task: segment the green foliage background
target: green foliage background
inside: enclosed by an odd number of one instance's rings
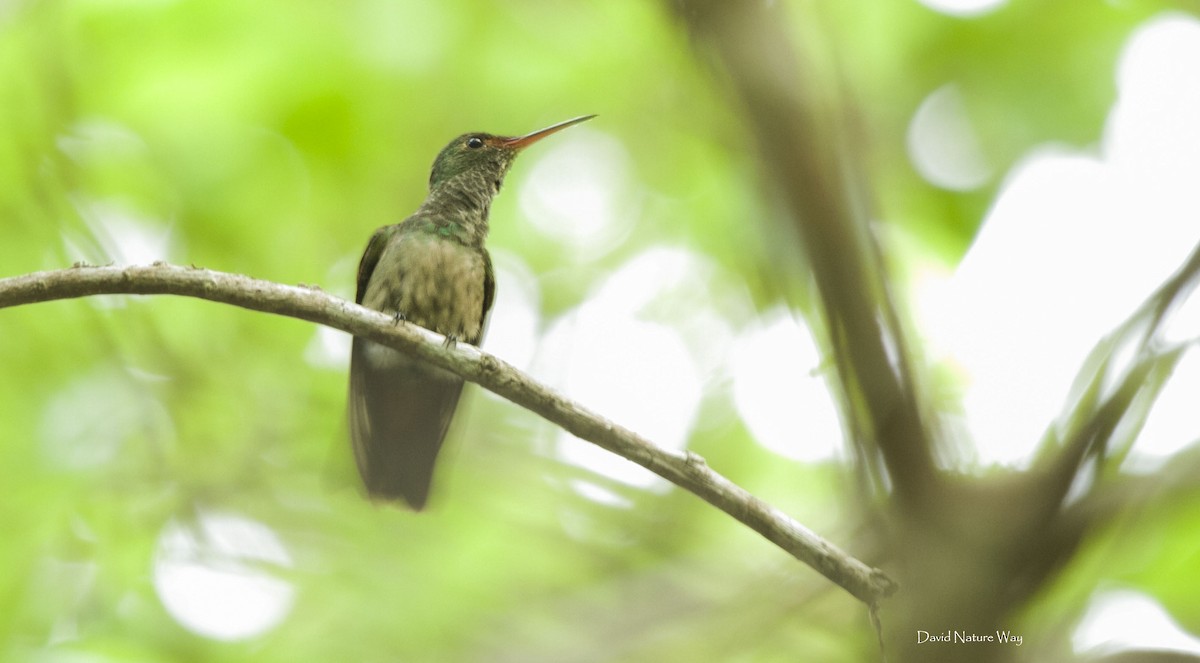
[[[870,659],[877,645],[862,605],[687,493],[623,491],[634,505],[624,510],[589,502],[565,486],[580,471],[546,452],[549,428],[510,404],[473,394],[441,474],[441,500],[421,516],[366,503],[352,481],[343,429],[345,369],[304,360],[317,335],[308,324],[187,300],[106,297],[0,310],[0,650],[9,661],[769,661]],[[738,117],[663,6],[631,0],[588,2],[127,0],[8,3],[0,8],[0,266],[4,276],[122,258],[88,216],[116,209],[169,236],[163,259],[351,294],[357,257],[374,227],[399,220],[420,203],[431,158],[450,137],[470,129],[516,134],[583,113],[599,113],[589,128],[616,138],[627,151],[638,204],[632,233],[613,250],[580,258],[520,220],[516,192],[537,155],[523,156],[493,210],[492,248],[518,255],[541,276],[541,328],[583,299],[617,265],[651,245],[683,245],[709,256],[721,270],[695,289],[742,288],[759,309],[783,299],[803,305],[803,278],[763,233],[769,213]],[[907,124],[924,95],[951,79],[958,83],[998,173],[1040,141],[1092,144],[1114,96],[1113,64],[1130,29],[1171,2],[1045,3],[1022,0],[977,21],[948,18],[909,2],[820,4],[820,38],[837,55],[853,94],[879,215],[917,237],[917,250],[952,264],[968,245],[999,181],[971,193],[950,193],[925,184],[909,165],[903,141]],[[290,550],[291,567],[269,569],[296,588],[292,609],[277,627],[249,640],[220,642],[183,629],[162,607],[151,578],[161,528],[208,511],[239,513],[269,525]],[[842,466],[792,464],[756,446],[735,416],[725,382],[706,383],[704,410],[690,443],[712,466],[836,542],[853,542],[860,527]],[[1154,562],[1106,539],[1082,554],[1085,572],[1048,603],[1077,609],[1080,590],[1105,577],[1142,578],[1148,590],[1169,599],[1162,577],[1133,571]],[[1161,546],[1181,546],[1195,515],[1168,510],[1152,518],[1181,523]],[[1200,625],[1193,605],[1174,603],[1192,629]],[[797,31],[814,3],[793,3]]]

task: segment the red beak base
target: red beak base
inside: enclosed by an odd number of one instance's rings
[[[521,150],[544,138],[576,124],[589,120],[597,116],[593,114],[570,119],[550,126],[519,137],[498,138],[498,145],[516,150]]]

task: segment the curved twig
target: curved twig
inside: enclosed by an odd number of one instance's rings
[[[866,603],[871,604],[895,591],[896,584],[882,572],[861,562],[709,468],[701,457],[691,452],[666,450],[560,395],[496,357],[464,344],[447,349],[442,336],[413,325],[396,325],[389,316],[328,294],[315,287],[291,286],[211,270],[156,263],[150,266],[123,267],[78,265],[71,269],[35,273],[0,280],[0,308],[54,300],[105,294],[172,295],[194,297],[318,323],[387,345],[453,372],[541,416],[577,436],[636,463],[691,492],[741,522]]]

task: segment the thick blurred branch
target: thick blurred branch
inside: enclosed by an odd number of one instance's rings
[[[778,197],[780,212],[764,230],[774,238],[797,237],[795,256],[807,262],[820,299],[820,308],[840,380],[843,416],[864,465],[887,491],[889,510],[882,513],[881,543],[906,589],[889,608],[885,631],[890,656],[925,663],[962,660],[962,651],[915,646],[912,635],[917,629],[986,632],[1002,627],[1073,556],[1093,522],[1087,509],[1064,513],[1064,504],[1087,458],[1103,461],[1113,437],[1138,428],[1147,402],[1151,403],[1183,351],[1183,346],[1163,347],[1158,329],[1166,313],[1194,283],[1200,264],[1199,254],[1094,355],[1078,383],[1082,395],[1047,438],[1047,454],[1032,470],[979,477],[938,469],[933,461],[939,440],[926,415],[917,372],[909,365],[910,351],[889,288],[884,262],[870,228],[870,185],[864,170],[865,154],[857,149],[854,117],[832,48],[822,49],[821,4],[667,0],[701,56],[710,63],[752,136],[766,190]],[[972,661],[1003,661],[1013,654],[1003,648],[972,651]],[[1134,348],[1134,361],[1118,366],[1118,350]],[[1093,491],[1088,503],[1115,511]],[[1065,428],[1062,440],[1053,432]]]
[[[567,399],[494,356],[464,343],[447,349],[442,336],[413,325],[395,323],[389,316],[357,305],[314,288],[289,286],[233,274],[157,263],[147,267],[82,266],[70,269],[37,273],[0,280],[0,308],[47,301],[106,294],[175,295],[194,297],[326,325],[397,349],[455,373],[535,413],[575,435],[638,464],[693,493],[738,520],[863,601],[871,604],[895,591],[895,584],[883,572],[872,568],[837,548],[782,512],[765,503],[708,467],[702,458],[690,452],[666,450]]]
[[[765,227],[766,232],[799,236],[812,271],[839,374],[847,419],[866,439],[855,440],[868,460],[876,451],[882,455],[898,505],[914,514],[935,493],[938,477],[932,461],[931,442],[907,359],[908,352],[886,284],[878,251],[870,235],[862,179],[846,141],[849,134],[836,79],[825,78],[794,46],[784,6],[719,0],[674,0],[673,5],[700,51],[714,59],[756,140],[765,183],[782,198],[786,223],[795,229]]]

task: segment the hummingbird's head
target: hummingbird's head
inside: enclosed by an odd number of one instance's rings
[[[497,189],[515,158],[518,150],[507,147],[502,142],[503,138],[484,133],[469,133],[457,137],[440,151],[433,164],[430,179],[430,189],[436,188],[440,184],[470,172],[480,182],[494,182]]]
[[[440,184],[469,173],[472,179],[492,186],[492,194],[498,191],[505,176],[519,152],[530,145],[556,132],[594,117],[589,115],[562,122],[520,137],[507,137],[481,133],[468,133],[453,139],[436,157],[431,171],[430,188],[435,188]]]

